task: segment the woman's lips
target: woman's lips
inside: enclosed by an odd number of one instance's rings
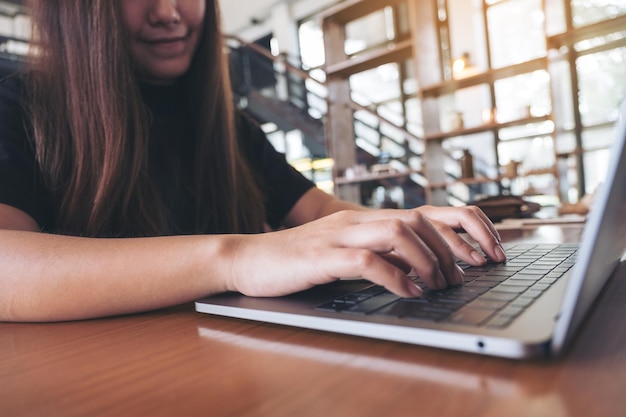
[[[148,39],[144,39],[143,42],[153,44],[168,43],[180,41],[184,41],[186,37],[184,36],[178,36],[174,37],[168,37],[160,38]]]
[[[146,39],[142,40],[143,44],[147,46],[151,50],[160,55],[168,56],[171,55],[175,55],[184,52],[186,45],[187,37],[181,36],[183,37],[170,37],[166,38]]]

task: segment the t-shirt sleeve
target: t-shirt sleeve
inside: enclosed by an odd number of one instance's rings
[[[237,135],[252,168],[265,199],[267,222],[273,228],[279,227],[286,216],[300,198],[310,189],[316,185],[305,177],[288,163],[284,155],[276,151],[256,122],[244,114],[237,113]]]
[[[24,114],[21,91],[21,80],[15,75],[0,81],[0,203],[12,206],[23,211],[32,217],[42,229],[48,229],[51,225],[52,214],[50,202],[43,186],[40,173],[33,149],[29,142],[24,120]]]

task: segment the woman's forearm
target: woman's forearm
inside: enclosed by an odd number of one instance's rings
[[[496,229],[477,207],[453,208],[422,207],[414,210],[347,210],[326,198],[330,204],[305,204],[302,212],[292,213],[291,221],[314,218],[305,225],[262,234],[109,239],[81,238],[22,231],[0,230],[0,321],[53,321],[82,319],[145,311],[193,300],[208,294],[226,291],[238,291],[249,296],[281,296],[344,278],[363,277],[403,297],[418,297],[422,292],[406,274],[412,268],[430,288],[439,289],[463,283],[463,273],[455,264],[455,257],[473,265],[483,264],[486,260],[453,229],[465,229],[480,245],[489,258],[502,262],[505,258]],[[315,220],[316,212],[339,210]],[[313,194],[307,194],[297,205],[302,205]]]
[[[347,210],[360,211],[368,209],[366,207],[339,199],[326,193],[318,188],[312,188],[299,199],[284,221],[285,225],[290,226],[302,225],[340,211]]]
[[[192,300],[208,294],[227,290],[231,264],[238,245],[237,236],[187,236],[129,239],[90,239],[30,232],[0,230],[0,321],[53,321],[82,319],[151,310]]]

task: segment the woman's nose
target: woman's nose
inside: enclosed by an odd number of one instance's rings
[[[154,0],[149,12],[148,20],[150,24],[155,25],[163,24],[165,25],[180,23],[180,16],[177,5],[177,0]]]

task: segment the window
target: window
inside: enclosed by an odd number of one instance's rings
[[[456,199],[494,193],[545,194],[551,197],[541,202],[575,202],[585,194],[592,192],[602,180],[604,173],[593,167],[606,165],[611,130],[626,89],[626,3],[603,0],[408,0],[390,5],[382,0],[378,11],[358,13],[359,2],[348,5],[324,23],[331,21],[339,55],[345,53],[345,61],[329,65],[329,76],[336,80],[345,76],[352,100],[374,112],[354,111],[355,144],[374,160],[381,156],[414,160],[424,152],[431,156],[424,164],[430,203],[445,204],[453,192]],[[460,153],[469,150],[474,158],[476,178],[465,181],[460,176],[458,160]],[[412,57],[386,56],[387,62],[373,59],[381,49],[393,50],[400,46],[417,54]],[[307,45],[322,45],[316,23],[303,22],[300,36],[317,39]],[[403,142],[402,136],[390,124],[383,125],[377,115],[423,139],[421,146],[415,146],[416,141]],[[322,64],[317,52],[303,49],[303,62],[313,68]],[[336,34],[338,25],[345,31],[345,40]],[[352,155],[339,165],[350,167]],[[327,55],[333,61],[337,53]]]
[[[575,27],[580,27],[607,20],[626,14],[626,4],[622,1],[592,0],[573,0],[571,1],[573,23]]]

